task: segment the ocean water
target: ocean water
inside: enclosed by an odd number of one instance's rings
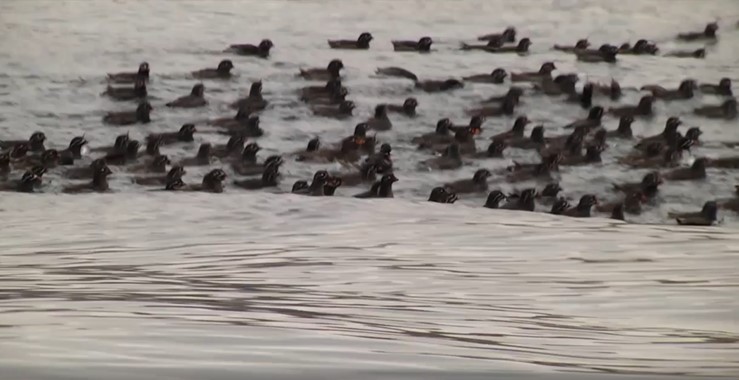
[[[23,138],[40,129],[57,148],[83,132],[93,147],[112,143],[114,136],[127,131],[139,139],[152,132],[175,131],[185,122],[234,114],[226,105],[244,94],[252,81],[262,79],[270,107],[260,116],[267,135],[259,140],[263,156],[300,150],[313,135],[329,143],[351,133],[355,124],[369,117],[375,104],[417,96],[420,116],[414,120],[393,117],[394,129],[377,137],[392,144],[398,178],[395,199],[359,201],[348,197],[363,188],[340,188],[336,197],[320,199],[278,193],[320,168],[339,170],[340,166],[286,162],[282,187],[272,193],[228,190],[223,194],[162,194],[131,185],[130,174],[118,170],[111,179],[112,194],[69,196],[55,193],[66,182],[53,172],[45,176],[45,194],[0,194],[0,379],[154,378],[159,379],[278,377],[427,378],[474,377],[578,379],[618,374],[625,378],[739,376],[739,243],[736,215],[721,212],[722,225],[714,228],[681,228],[668,224],[667,211],[698,209],[705,200],[731,196],[738,173],[711,169],[706,182],[664,185],[656,204],[629,224],[602,219],[572,220],[544,214],[483,210],[484,197],[464,197],[452,206],[424,202],[432,186],[471,175],[479,167],[500,168],[516,161],[534,161],[532,153],[510,150],[504,160],[480,160],[450,173],[418,172],[416,163],[429,156],[412,148],[410,137],[430,131],[440,117],[466,123],[465,110],[480,100],[507,91],[507,86],[469,85],[454,94],[417,94],[406,80],[374,77],[377,66],[403,66],[426,78],[459,77],[503,67],[512,71],[534,70],[551,59],[562,72],[577,72],[585,80],[608,82],[612,76],[630,89],[621,103],[635,103],[642,84],[655,83],[673,87],[686,76],[708,83],[727,76],[736,82],[739,3],[732,1],[690,2],[658,1],[560,1],[529,2],[487,1],[174,1],[2,1],[0,12],[0,137]],[[717,18],[721,26],[719,43],[709,47],[706,60],[624,56],[616,66],[578,63],[573,56],[551,52],[550,45],[587,37],[595,44],[654,39],[663,51],[699,46],[670,41],[677,32],[697,29]],[[345,83],[359,109],[349,122],[314,118],[293,91],[310,83],[293,76],[300,67],[324,66],[331,58],[341,58],[347,67]],[[142,60],[151,63],[152,124],[121,129],[105,126],[99,121],[106,112],[132,108],[101,97],[106,72],[134,70]],[[693,106],[720,102],[718,98],[700,95],[688,102],[658,103],[655,120],[633,124],[638,136],[658,133],[668,115],[679,115],[688,126],[701,125],[704,143],[685,160],[737,154],[718,143],[739,140],[735,122],[710,121],[691,116]],[[613,162],[631,146],[612,141],[603,165],[562,170],[561,185],[573,199],[589,192],[610,200],[609,182],[638,181],[645,171],[624,169]],[[205,82],[209,106],[203,110],[168,110],[163,104],[191,90],[190,71],[215,65],[224,57],[234,60],[236,80]],[[532,53],[525,57],[459,52],[459,44],[510,25],[533,40]],[[525,97],[520,111],[547,127],[547,136],[562,133],[561,124],[585,116],[583,111],[553,98]],[[256,42],[270,37],[276,46],[269,60],[227,55],[221,52],[230,43]],[[331,51],[324,41],[329,38],[353,38],[364,30],[374,34],[371,51]],[[390,39],[414,39],[431,35],[436,51],[428,55],[393,53]],[[477,148],[485,148],[488,136],[510,128],[512,119],[487,120]],[[195,144],[162,149],[175,160],[195,154]],[[225,138],[200,127],[197,142],[225,143]],[[188,168],[187,182],[197,182],[206,169]],[[493,177],[490,187],[510,190],[514,187]]]

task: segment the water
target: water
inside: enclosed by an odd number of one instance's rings
[[[498,66],[519,70],[536,69],[545,60],[553,60],[560,70],[603,82],[615,77],[627,88],[651,82],[672,86],[685,76],[712,83],[727,75],[736,82],[737,3],[728,0],[700,4],[657,1],[626,2],[562,1],[529,3],[477,2],[348,2],[139,2],[7,1],[0,3],[0,136],[23,138],[39,128],[59,147],[83,131],[93,146],[107,144],[126,129],[137,139],[150,132],[171,131],[188,121],[233,114],[226,105],[245,92],[252,80],[262,79],[272,107],[260,116],[268,135],[259,140],[262,156],[302,149],[310,136],[319,135],[328,143],[345,135],[381,101],[398,102],[411,94],[419,99],[421,117],[413,121],[396,117],[394,130],[379,137],[392,143],[399,178],[395,199],[359,202],[350,198],[316,199],[286,195],[229,191],[221,195],[148,193],[130,185],[129,174],[117,172],[111,182],[116,194],[75,196],[53,194],[64,182],[50,172],[45,195],[3,194],[0,198],[0,372],[3,378],[243,378],[243,373],[277,376],[341,376],[348,371],[423,378],[493,373],[500,377],[576,378],[604,373],[635,375],[736,376],[739,372],[736,215],[722,214],[724,226],[710,229],[624,224],[600,219],[578,220],[479,209],[482,197],[465,197],[454,206],[423,203],[432,186],[470,175],[478,167],[503,167],[512,160],[533,160],[533,155],[514,151],[504,160],[479,161],[453,173],[417,173],[415,163],[427,157],[407,144],[410,137],[429,131],[441,116],[465,122],[463,110],[483,98],[505,91],[505,87],[471,86],[451,96],[412,93],[406,81],[372,77],[375,66],[403,65],[427,79],[487,72]],[[694,29],[721,16],[721,40],[704,61],[627,56],[616,66],[582,64],[547,49],[554,43],[568,43],[587,35],[593,43],[655,38],[664,51],[679,47],[668,39],[678,31]],[[320,66],[338,56],[347,65],[346,84],[359,108],[352,121],[316,120],[291,91],[307,84],[292,77],[299,67]],[[104,112],[131,108],[100,97],[105,72],[134,69],[144,59],[152,65],[153,124],[122,129],[101,126]],[[162,104],[190,91],[189,71],[214,65],[226,56],[218,52],[230,43],[253,42],[269,37],[277,44],[270,61],[232,56],[239,78],[229,82],[206,81],[207,110],[166,110]],[[698,208],[705,199],[730,196],[737,173],[711,170],[708,182],[665,186],[657,205],[634,222],[665,222],[666,211]],[[693,155],[732,155],[715,142],[739,140],[735,124],[693,118],[689,111],[698,104],[719,102],[715,97],[699,97],[693,101],[658,106],[659,116],[651,123],[635,122],[637,135],[658,133],[667,115],[678,114],[689,125],[701,124],[706,142]],[[603,167],[566,170],[561,184],[573,198],[590,191],[608,199],[607,181],[639,180],[644,171],[625,171],[611,161],[629,148],[612,142]],[[530,57],[461,54],[453,48],[479,34],[496,31],[512,23],[535,43]],[[584,114],[553,99],[532,98],[521,108],[533,120],[546,123],[550,135],[563,132],[557,127]],[[432,35],[437,52],[426,56],[392,53],[388,40]],[[350,38],[367,29],[376,37],[369,52],[329,51],[326,38]],[[284,169],[283,191],[321,166],[289,162]],[[511,127],[511,119],[487,121],[484,137]],[[195,154],[196,145],[164,149],[175,159]],[[222,143],[223,138],[204,131],[196,139]],[[204,170],[192,169],[186,179],[194,183]],[[640,94],[633,90],[623,102],[634,103]],[[350,195],[363,189],[339,189],[340,195]],[[493,181],[492,188],[511,189],[510,185]]]

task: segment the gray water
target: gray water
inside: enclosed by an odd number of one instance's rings
[[[428,378],[478,374],[518,377],[578,378],[575,373],[636,375],[737,376],[739,372],[738,242],[735,215],[722,214],[723,226],[709,229],[625,224],[601,219],[581,220],[481,209],[482,197],[468,197],[451,206],[422,202],[432,186],[470,175],[478,167],[502,167],[514,160],[533,160],[535,156],[512,150],[505,160],[485,160],[451,173],[418,173],[414,163],[427,157],[406,143],[412,136],[429,131],[440,117],[466,122],[463,110],[507,87],[469,86],[451,96],[413,93],[407,81],[372,77],[375,66],[405,66],[427,79],[487,72],[499,66],[514,70],[535,70],[545,60],[553,60],[561,71],[604,82],[615,76],[626,88],[652,83],[674,86],[687,75],[708,83],[729,75],[736,83],[739,3],[729,1],[693,2],[644,1],[460,2],[311,2],[277,1],[261,2],[3,1],[0,10],[0,136],[22,138],[41,129],[57,147],[83,132],[92,145],[106,145],[125,129],[138,139],[151,132],[176,130],[184,122],[233,114],[226,105],[244,93],[251,82],[261,78],[272,107],[262,114],[264,156],[301,149],[314,134],[329,142],[348,134],[379,103],[417,96],[421,116],[414,120],[394,118],[395,129],[379,138],[392,143],[399,178],[395,199],[359,202],[345,197],[363,189],[339,189],[339,197],[324,199],[231,190],[222,195],[149,193],[131,185],[127,173],[116,172],[111,182],[115,194],[74,196],[53,194],[64,182],[50,172],[44,195],[2,194],[0,200],[0,375],[3,379],[68,378],[242,378],[246,375],[355,377],[357,372]],[[625,57],[615,66],[577,63],[572,56],[549,52],[549,46],[587,36],[595,43],[654,38],[663,50],[697,45],[669,42],[675,32],[696,29],[720,16],[722,41],[710,47],[707,60],[681,60],[657,57]],[[347,65],[346,84],[360,111],[350,122],[313,118],[292,92],[307,83],[293,77],[299,67],[322,66],[337,56]],[[100,97],[106,72],[134,69],[144,59],[152,65],[153,124],[124,129],[101,126],[103,113],[132,107]],[[707,199],[730,196],[737,172],[713,171],[706,182],[664,186],[656,206],[634,222],[665,222],[666,211],[695,209]],[[715,143],[739,140],[735,123],[697,119],[689,115],[692,107],[720,100],[701,95],[692,101],[658,106],[659,117],[650,123],[635,122],[636,134],[657,134],[669,114],[703,128],[705,145],[694,150],[693,156],[733,154]],[[638,180],[644,171],[625,170],[611,162],[630,147],[612,142],[604,166],[569,169],[560,178],[568,196],[592,192],[608,199],[608,181]],[[455,50],[459,43],[511,24],[535,42],[529,57],[462,54]],[[206,81],[207,110],[165,110],[164,103],[188,92],[193,83],[186,73],[214,65],[226,56],[234,61],[239,78],[226,82]],[[555,99],[531,98],[521,108],[533,120],[546,123],[550,135],[564,132],[558,127],[584,113]],[[270,37],[277,45],[269,61],[219,54],[230,43],[255,42]],[[388,40],[431,35],[438,51],[430,55],[392,53]],[[352,38],[365,29],[375,36],[370,52],[329,51],[326,38]],[[282,191],[322,166],[287,162]],[[510,128],[511,119],[487,121],[483,137]],[[196,145],[163,150],[176,159],[194,154]],[[221,136],[201,132],[199,141],[225,142]],[[195,183],[203,171],[193,169],[185,179]],[[641,95],[633,90],[622,103],[634,103]],[[494,181],[491,187],[512,188]]]

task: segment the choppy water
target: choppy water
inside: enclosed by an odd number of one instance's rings
[[[441,116],[465,122],[464,109],[481,99],[505,91],[505,87],[469,85],[455,95],[412,94],[406,81],[371,77],[376,66],[400,65],[429,78],[488,72],[494,67],[536,70],[543,60],[553,60],[561,70],[604,82],[615,76],[626,88],[651,82],[672,86],[687,76],[711,83],[726,75],[737,81],[736,28],[739,6],[735,1],[689,2],[654,1],[450,2],[263,2],[3,1],[0,10],[0,136],[23,138],[39,128],[59,147],[83,131],[93,145],[108,145],[121,130],[100,125],[103,113],[131,107],[100,97],[105,72],[134,69],[141,60],[152,65],[153,124],[128,128],[138,139],[151,132],[175,130],[186,121],[233,114],[226,105],[245,92],[252,80],[263,79],[266,96],[274,106],[260,116],[268,135],[258,141],[265,155],[302,149],[307,139],[318,134],[326,141],[338,140],[369,114],[376,103],[417,96],[421,117],[412,121],[394,117],[395,129],[379,138],[392,143],[399,177],[395,200],[358,202],[347,198],[322,199],[233,191],[223,195],[143,193],[131,186],[126,174],[117,172],[110,186],[124,194],[80,196],[2,194],[0,198],[0,371],[11,378],[88,378],[101,377],[243,378],[243,374],[336,374],[348,371],[439,374],[467,372],[519,376],[565,372],[736,376],[739,372],[739,303],[736,298],[738,258],[735,215],[722,215],[725,226],[709,230],[621,224],[603,220],[570,220],[479,209],[482,198],[463,199],[454,206],[420,203],[434,185],[470,175],[478,167],[497,167],[535,157],[511,150],[508,160],[488,160],[452,173],[418,173],[414,164],[424,157],[404,141],[429,130]],[[678,60],[655,57],[624,57],[617,66],[576,63],[572,56],[551,53],[549,46],[587,36],[595,43],[654,38],[664,51],[679,47],[668,39],[678,31],[695,29],[720,16],[721,43],[710,47],[707,60]],[[338,56],[347,65],[346,84],[360,112],[350,121],[315,119],[291,91],[306,84],[293,76],[299,67],[320,66]],[[231,56],[240,78],[227,82],[207,82],[208,110],[165,110],[162,104],[188,92],[193,82],[186,73],[218,64],[223,47],[236,42],[253,42],[269,37],[277,44],[269,61]],[[700,96],[689,102],[656,106],[660,115],[651,123],[634,123],[636,134],[658,133],[668,115],[678,114],[690,125],[701,125],[707,145],[694,150],[695,156],[733,154],[714,142],[739,140],[736,124],[692,118],[691,108],[718,99]],[[695,208],[708,198],[729,196],[737,179],[736,172],[711,171],[706,183],[664,186],[659,206],[636,221],[663,221],[667,210]],[[608,162],[629,148],[612,143],[603,167],[569,169],[561,178],[567,194],[605,193],[608,180],[638,180],[644,171],[627,171]],[[511,24],[535,42],[529,57],[464,54],[454,50],[458,43]],[[521,106],[529,118],[546,124],[554,135],[565,122],[582,116],[581,110],[539,97]],[[431,34],[438,51],[428,56],[392,53],[390,38],[415,38]],[[375,36],[370,52],[329,51],[326,38],[351,38],[365,29]],[[286,190],[294,179],[307,177],[320,166],[290,163],[284,168]],[[487,121],[484,137],[511,127],[511,119]],[[194,155],[194,146],[163,150],[175,158]],[[197,141],[222,142],[223,138],[203,132]],[[51,192],[61,184],[52,172],[47,184]],[[640,95],[634,91],[622,102],[633,103]],[[188,176],[191,182],[203,173],[194,168]],[[361,189],[339,189],[344,196]]]

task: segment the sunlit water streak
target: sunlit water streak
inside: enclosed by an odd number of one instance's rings
[[[143,376],[203,379],[204,375],[359,370],[552,374],[556,371],[633,374],[738,375],[737,218],[722,214],[725,226],[712,229],[630,225],[600,219],[580,220],[480,209],[481,197],[466,198],[454,206],[422,203],[432,186],[471,174],[477,166],[496,167],[509,163],[490,160],[454,173],[417,173],[415,163],[424,157],[405,142],[412,136],[425,132],[442,116],[464,122],[463,108],[505,88],[472,85],[452,96],[411,93],[407,82],[372,78],[375,66],[402,65],[430,78],[490,71],[492,67],[535,70],[543,60],[552,60],[564,71],[576,71],[602,82],[616,76],[625,86],[659,83],[672,86],[685,76],[713,82],[726,75],[735,80],[737,31],[722,23],[721,40],[703,61],[627,56],[617,66],[587,65],[548,50],[549,46],[587,36],[594,42],[618,42],[653,36],[666,51],[679,46],[667,40],[679,30],[695,28],[720,15],[724,19],[739,14],[735,2],[684,3],[653,1],[611,3],[563,1],[512,4],[491,2],[368,2],[360,7],[350,2],[148,2],[41,2],[9,1],[1,3],[0,42],[0,134],[20,138],[39,128],[58,146],[83,131],[94,144],[108,144],[121,130],[99,125],[103,112],[131,107],[100,98],[104,72],[134,68],[142,59],[152,62],[155,123],[129,128],[134,135],[175,129],[183,122],[203,118],[203,111],[165,111],[161,104],[190,90],[186,72],[215,64],[223,55],[216,52],[230,43],[272,38],[277,46],[270,61],[233,57],[240,79],[222,83],[208,82],[208,118],[232,113],[225,108],[257,78],[265,81],[265,94],[275,106],[261,116],[268,135],[259,141],[265,155],[299,149],[316,133],[330,142],[348,133],[379,101],[399,101],[411,94],[419,98],[422,116],[416,120],[394,119],[395,130],[380,137],[393,144],[400,179],[394,200],[360,202],[349,198],[320,199],[233,191],[220,195],[143,193],[121,172],[111,181],[118,194],[73,196],[2,194],[0,205],[0,366],[9,373],[98,378],[112,368]],[[291,77],[298,67],[319,66],[337,56],[347,64],[347,84],[361,111],[349,123],[309,118],[291,90],[305,84]],[[712,171],[706,183],[664,186],[658,207],[635,221],[663,221],[667,210],[697,208],[706,198],[728,196],[736,174]],[[693,151],[696,156],[732,154],[709,143],[739,139],[735,124],[694,119],[689,109],[718,99],[700,98],[685,104],[658,105],[660,118],[634,126],[640,135],[658,133],[667,114],[679,113],[689,126],[700,123],[709,144]],[[536,43],[529,58],[454,52],[459,42],[510,24]],[[605,193],[608,181],[637,180],[642,174],[608,163],[601,168],[568,170],[561,179],[568,194]],[[536,99],[522,107],[532,120],[546,121],[555,134],[566,121],[582,116],[580,111],[550,99]],[[367,29],[376,36],[370,52],[337,52],[326,49],[325,38],[350,37]],[[428,56],[392,53],[389,39],[432,35],[438,52]],[[321,166],[287,163],[283,191]],[[486,123],[485,136],[510,127],[510,119]],[[193,155],[195,146],[164,150],[176,158]],[[629,148],[615,143],[608,152],[608,162]],[[46,183],[51,192],[63,184],[52,173]],[[512,151],[512,159],[534,159],[528,153]],[[222,142],[222,137],[202,133],[200,140]],[[195,182],[201,173],[194,168],[188,179]],[[634,102],[639,96],[635,91],[624,102]],[[340,189],[347,196],[362,189]]]

